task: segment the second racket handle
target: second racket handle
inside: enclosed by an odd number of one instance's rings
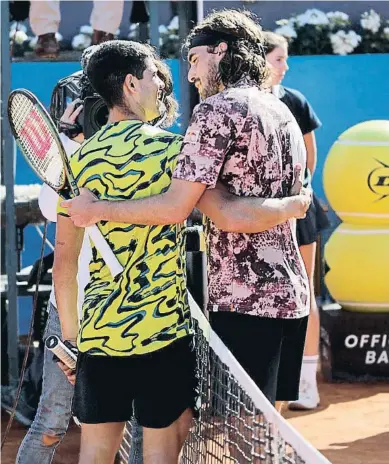
[[[69,349],[60,339],[57,335],[52,335],[47,338],[45,343],[46,347],[56,355],[65,365],[71,369],[75,369],[76,367],[77,358],[76,354]]]
[[[106,264],[109,268],[112,276],[114,277],[119,274],[123,272],[123,268],[102,234],[96,225],[85,228],[87,232],[93,242],[95,246],[100,253]]]

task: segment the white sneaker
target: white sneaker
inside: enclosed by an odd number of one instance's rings
[[[298,400],[288,402],[288,408],[291,410],[310,410],[314,409],[318,407],[320,403],[320,399],[318,391],[317,386],[310,383],[303,379],[301,379],[299,392],[299,396]]]

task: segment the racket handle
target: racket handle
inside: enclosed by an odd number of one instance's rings
[[[95,224],[94,226],[86,227],[86,231],[103,258],[106,264],[109,268],[112,276],[114,277],[119,274],[123,272],[123,268],[115,255],[105,239],[101,232]]]
[[[57,335],[52,335],[47,338],[45,343],[46,347],[56,355],[65,365],[71,369],[75,370],[76,366],[77,358],[76,354],[71,351],[60,339]],[[77,426],[81,427],[81,424],[77,417],[73,416],[74,421]]]
[[[71,351],[59,338],[58,336],[54,335],[53,336],[49,336],[46,340],[45,344],[47,348],[55,354],[65,365],[71,369],[75,369],[76,367],[77,358],[76,354]]]

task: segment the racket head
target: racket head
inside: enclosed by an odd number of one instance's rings
[[[12,133],[19,147],[25,158],[42,181],[46,183],[55,190],[59,191],[65,187],[67,179],[67,174],[64,160],[67,161],[67,157],[55,126],[50,116],[36,96],[26,89],[16,89],[10,93],[8,100],[8,117]]]

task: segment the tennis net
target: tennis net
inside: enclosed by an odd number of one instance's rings
[[[212,329],[207,320],[191,296],[189,295],[191,309],[196,331],[197,371],[199,383],[199,396],[198,401],[199,417],[194,421],[182,453],[181,464],[244,464],[248,463],[259,464],[329,464],[328,460],[311,445],[276,411]],[[127,463],[131,445],[131,422],[126,427],[120,450],[120,455],[123,463]]]

